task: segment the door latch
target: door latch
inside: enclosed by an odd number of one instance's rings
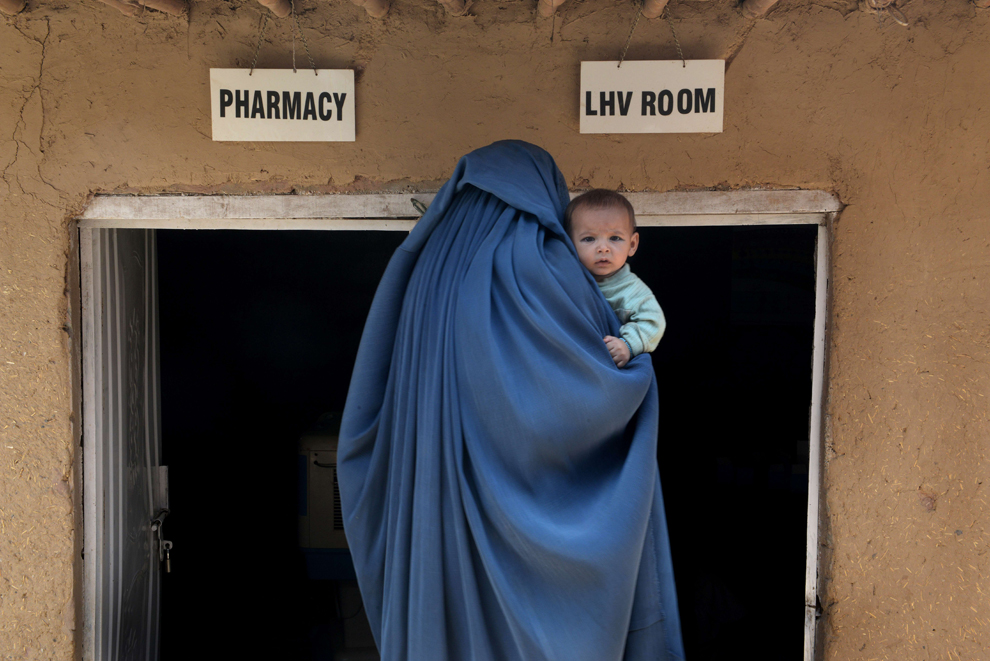
[[[160,510],[158,514],[151,522],[151,531],[157,535],[159,558],[159,562],[165,562],[165,572],[170,574],[170,551],[173,545],[172,541],[164,540],[162,530],[164,520],[171,510],[165,508]]]
[[[151,522],[151,531],[157,535],[159,562],[165,562],[165,572],[170,574],[170,551],[173,545],[171,541],[165,540],[162,533],[163,522],[170,512],[169,505],[168,474],[168,466],[156,466],[157,470],[152,475],[154,490],[154,503],[157,514]]]

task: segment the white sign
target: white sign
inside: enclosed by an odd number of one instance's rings
[[[620,68],[617,61],[581,62],[580,133],[686,133],[693,132],[714,133],[723,131],[724,83],[725,60],[624,61]]]
[[[301,69],[297,71],[276,69],[228,69],[210,69],[213,141],[355,141],[354,70],[321,70]]]

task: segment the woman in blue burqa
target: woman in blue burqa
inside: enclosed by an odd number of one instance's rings
[[[466,155],[392,259],[380,284],[365,326],[343,417],[338,452],[339,480],[346,532],[367,614],[383,661],[654,661],[684,658],[656,452],[658,425],[657,387],[649,354],[638,355],[620,370],[601,338],[618,333],[620,323],[564,232],[560,221],[569,198],[563,177],[548,153],[528,143],[504,140]]]

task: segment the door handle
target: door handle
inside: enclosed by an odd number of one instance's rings
[[[164,520],[170,512],[170,510],[166,508],[162,508],[159,512],[157,516],[151,521],[151,532],[159,532],[164,522]]]
[[[165,562],[166,573],[170,573],[171,566],[170,563],[170,551],[173,545],[172,542],[163,538],[162,528],[165,519],[171,511],[166,508],[159,510],[158,514],[151,522],[151,531],[157,534],[159,557],[159,562]]]

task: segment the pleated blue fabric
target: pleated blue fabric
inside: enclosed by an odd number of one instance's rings
[[[548,153],[528,143],[505,140],[467,154],[393,258],[379,286],[364,331],[343,416],[338,453],[338,470],[345,527],[368,617],[383,661],[660,660],[684,658],[656,454],[658,411],[656,383],[649,355],[639,355],[621,370],[615,366],[601,338],[618,334],[620,324],[564,233],[561,222],[568,195],[564,179]]]

